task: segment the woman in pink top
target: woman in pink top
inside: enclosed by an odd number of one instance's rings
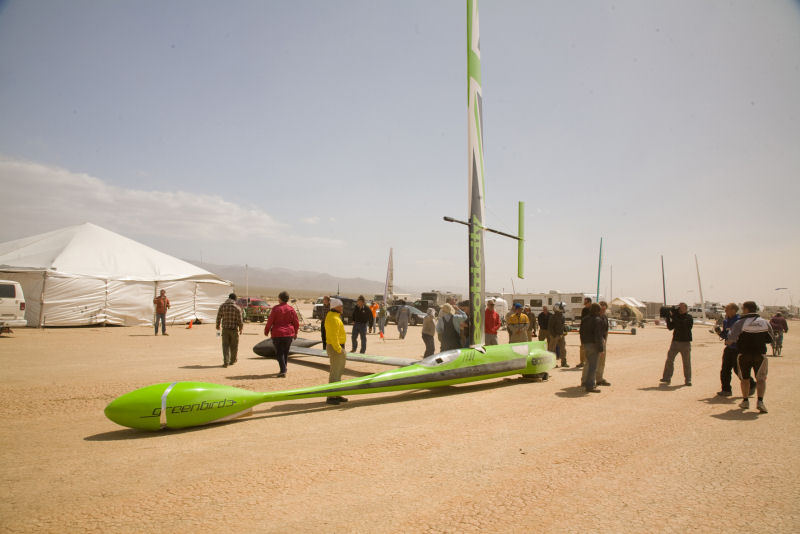
[[[288,304],[289,295],[286,291],[282,291],[279,295],[280,303],[271,309],[265,328],[264,332],[267,337],[271,335],[276,351],[276,357],[280,366],[280,370],[277,376],[282,378],[286,376],[289,351],[291,346],[292,340],[296,338],[299,327],[299,323],[297,315],[293,307]]]

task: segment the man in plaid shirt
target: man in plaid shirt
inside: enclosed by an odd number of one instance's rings
[[[231,293],[226,301],[219,307],[216,319],[216,329],[219,330],[222,326],[222,337],[223,367],[227,367],[236,363],[238,350],[239,336],[243,330],[243,325],[242,310],[235,303],[237,298],[235,293]]]

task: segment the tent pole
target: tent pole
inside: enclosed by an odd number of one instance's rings
[[[39,314],[38,327],[43,329],[43,312],[44,304],[45,288],[47,276],[47,272],[46,269],[43,273],[43,279],[39,302],[40,302],[40,310]]]

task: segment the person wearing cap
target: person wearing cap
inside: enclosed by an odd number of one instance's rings
[[[243,321],[242,310],[236,303],[236,293],[231,293],[226,301],[219,307],[216,319],[216,330],[221,330],[222,339],[223,367],[227,367],[236,363],[238,351],[239,337],[243,330]]]
[[[529,321],[527,315],[523,313],[523,308],[522,304],[517,302],[513,306],[513,311],[508,315],[506,320],[508,333],[509,333],[509,343],[525,342],[528,341],[528,327]]]
[[[485,316],[485,340],[484,345],[498,345],[498,331],[501,326],[501,320],[499,315],[495,309],[495,300],[489,300],[486,305]]]
[[[343,311],[343,302],[337,298],[330,298],[330,308],[325,320],[326,342],[326,350],[330,360],[329,383],[340,381],[345,368],[346,358],[345,346],[347,338],[341,315]],[[347,402],[346,398],[339,396],[334,397],[327,397],[326,404],[338,405],[342,402]]]
[[[548,351],[552,352],[556,354],[556,358],[561,360],[561,367],[568,367],[567,360],[567,351],[564,337],[565,327],[565,323],[562,304],[554,304],[554,313],[548,318]]]
[[[155,329],[155,335],[158,335],[159,320],[161,323],[162,331],[162,335],[168,335],[166,332],[166,313],[170,306],[170,302],[166,295],[166,291],[161,288],[159,296],[153,299],[153,302],[155,306],[155,319],[154,323]]]
[[[286,376],[288,364],[288,356],[293,339],[296,339],[299,328],[299,321],[294,307],[288,304],[289,298],[288,292],[282,291],[279,295],[280,304],[271,309],[264,331],[265,336],[272,336],[273,341],[276,351],[276,355],[279,365],[279,374],[276,376],[282,378]]]

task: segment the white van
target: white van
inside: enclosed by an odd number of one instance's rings
[[[0,329],[5,329],[13,327],[26,327],[27,323],[25,316],[25,301],[21,285],[17,281],[0,280]]]

